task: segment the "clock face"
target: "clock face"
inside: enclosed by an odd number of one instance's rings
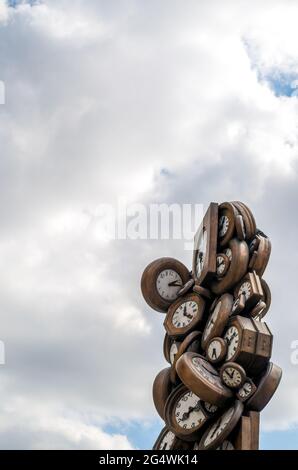
[[[170,348],[169,356],[170,358],[170,363],[172,364],[174,363],[175,357],[178,351],[178,347],[176,342],[173,342]]]
[[[233,416],[234,412],[234,408],[233,406],[227,410],[211,427],[206,437],[205,436],[204,445],[206,446],[210,446],[223,432],[230,422]]]
[[[174,301],[177,297],[177,295],[183,284],[182,280],[180,276],[177,272],[172,269],[166,269],[161,271],[158,276],[156,280],[156,286],[158,294],[165,300],[170,301]]]
[[[222,276],[224,275],[228,268],[228,262],[229,262],[228,258],[224,255],[218,254],[216,260],[216,270],[217,276],[221,277]]]
[[[198,304],[194,301],[190,300],[190,301],[183,302],[176,310],[173,315],[172,320],[173,327],[180,328],[184,327],[190,324],[198,314]]]
[[[206,252],[207,244],[207,234],[205,230],[203,229],[199,237],[198,244],[198,249],[197,254],[195,267],[196,269],[196,276],[199,277],[203,269]]]
[[[225,384],[226,385],[231,388],[237,388],[241,387],[242,384],[245,379],[245,371],[240,367],[242,366],[237,367],[232,365],[232,362],[231,365],[224,365],[221,372],[221,378],[222,380]]]
[[[207,361],[200,357],[196,356],[192,358],[192,362],[195,368],[206,381],[214,385],[218,385],[218,373]]]
[[[253,386],[251,382],[249,381],[245,381],[245,382],[241,388],[240,388],[238,392],[238,396],[243,400],[244,400],[250,396],[253,392]]]
[[[213,414],[217,412],[218,408],[216,405],[210,403],[205,401],[204,403],[203,401],[203,404],[205,408],[209,413]]]
[[[189,391],[182,395],[175,406],[175,418],[178,426],[186,430],[190,430],[198,427],[202,425],[206,421],[206,417],[202,410],[199,397],[192,392]]]
[[[231,262],[232,259],[232,252],[231,248],[228,248],[224,250],[224,254],[225,254]]]
[[[158,447],[158,450],[171,450],[173,446],[175,439],[175,435],[171,430],[167,431],[161,440]]]
[[[225,236],[228,230],[230,222],[229,218],[225,215],[222,215],[219,219],[219,227],[218,229],[219,233],[219,237],[222,238]]]
[[[210,362],[215,363],[216,363],[220,361],[225,357],[227,348],[225,341],[221,338],[213,338],[208,344],[206,352],[208,358]]]
[[[246,281],[242,283],[238,291],[238,295],[239,297],[242,293],[245,297],[245,301],[246,300],[250,297],[251,293],[251,285],[249,281]]]
[[[230,441],[226,440],[218,447],[217,448],[216,450],[234,450],[234,446],[233,445]]]
[[[237,350],[239,343],[240,339],[239,336],[239,332],[236,326],[233,326],[229,327],[225,334],[224,338],[226,341],[228,346],[226,358],[227,361],[231,359],[235,354]]]
[[[212,313],[207,322],[203,335],[203,341],[207,341],[206,340],[211,334],[217,319],[221,308],[221,301],[219,301],[216,305]]]

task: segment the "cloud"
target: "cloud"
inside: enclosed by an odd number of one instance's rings
[[[6,347],[6,365],[1,367],[0,403],[7,403],[7,407],[0,407],[0,440],[2,448],[73,448],[128,447],[132,445],[124,435],[112,436],[100,430],[110,421],[149,420],[156,417],[151,398],[151,385],[158,370],[165,366],[162,356],[163,316],[150,310],[142,300],[139,287],[141,272],[149,261],[160,256],[175,256],[190,266],[191,254],[180,240],[106,240],[102,233],[97,210],[101,203],[116,204],[120,196],[137,203],[204,203],[234,199],[245,200],[255,212],[259,226],[273,238],[273,254],[266,278],[272,285],[273,305],[267,321],[275,334],[274,358],[284,369],[284,378],[278,395],[263,414],[263,428],[272,429],[294,425],[298,421],[296,368],[290,362],[290,343],[296,336],[297,323],[295,312],[297,166],[297,97],[276,96],[268,80],[273,69],[285,74],[296,69],[296,29],[293,22],[297,8],[292,2],[270,2],[270,11],[258,2],[223,2],[139,1],[54,1],[33,5],[26,2],[9,9],[6,2],[0,2],[0,40],[3,52],[0,58],[0,78],[6,85],[6,105],[0,107],[1,158],[0,163],[0,287],[1,337]]]

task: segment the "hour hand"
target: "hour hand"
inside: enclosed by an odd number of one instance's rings
[[[182,285],[183,284],[179,283],[180,282],[176,280],[174,281],[173,281],[169,283],[168,282],[168,286],[182,287]]]

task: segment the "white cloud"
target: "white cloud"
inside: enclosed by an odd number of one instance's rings
[[[110,436],[99,429],[110,419],[149,419],[156,415],[151,400],[151,382],[162,365],[162,316],[145,306],[138,287],[144,265],[158,256],[174,255],[190,266],[191,253],[184,251],[183,241],[106,240],[95,214],[100,203],[116,203],[119,196],[136,203],[189,202],[206,204],[211,200],[244,199],[255,211],[259,225],[273,238],[273,253],[268,278],[272,283],[273,307],[267,320],[276,334],[275,358],[286,370],[279,395],[263,414],[264,427],[290,426],[298,421],[298,409],[295,402],[296,370],[289,362],[290,346],[297,324],[295,313],[296,238],[297,226],[295,219],[297,196],[297,98],[277,97],[264,78],[274,68],[285,74],[295,69],[297,36],[294,20],[298,7],[292,2],[271,1],[269,9],[256,1],[203,2],[162,1],[53,1],[32,7],[24,4],[12,9],[0,1],[0,40],[3,53],[0,58],[0,78],[6,84],[6,104],[0,108],[1,159],[0,164],[0,285],[1,339],[5,340],[7,364],[1,370],[1,403],[9,402],[9,411],[0,407],[0,440],[11,447],[58,446],[64,447],[130,446],[124,436]],[[86,423],[85,416],[95,416],[99,425]],[[27,431],[28,439],[18,432],[18,422]],[[46,397],[42,405],[38,396]]]

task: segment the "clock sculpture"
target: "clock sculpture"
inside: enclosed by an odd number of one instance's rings
[[[269,238],[258,228],[251,210],[242,202],[234,201],[220,204],[211,203],[195,236],[192,268],[191,272],[180,262],[172,258],[161,258],[150,263],[144,271],[141,281],[141,290],[146,301],[153,309],[166,314],[164,322],[165,334],[163,350],[168,366],[159,372],[153,383],[153,399],[157,412],[165,423],[153,447],[162,450],[181,449],[204,450],[210,449],[227,450],[248,450],[259,449],[259,414],[275,393],[281,379],[282,369],[270,361],[272,350],[273,336],[264,318],[268,312],[271,301],[270,289],[262,277],[270,257],[271,245]]]

